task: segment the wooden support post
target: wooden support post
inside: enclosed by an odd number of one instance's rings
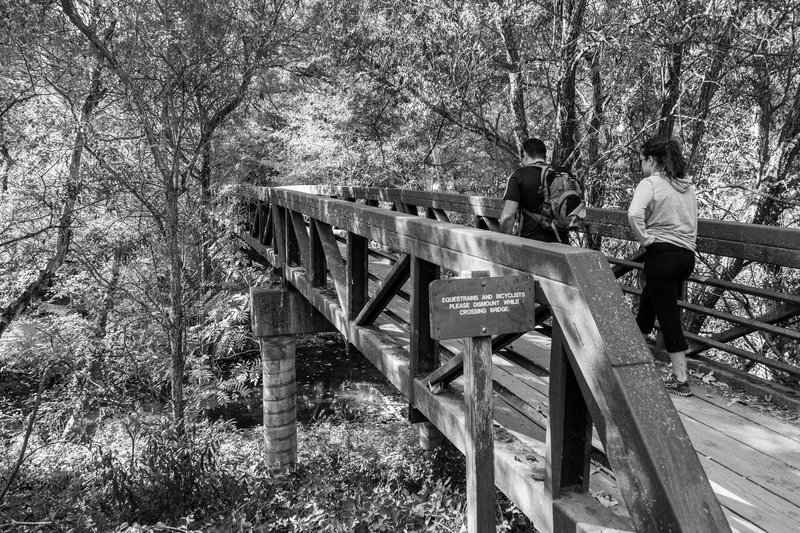
[[[414,407],[415,403],[413,380],[420,376],[429,374],[439,366],[439,343],[431,338],[429,287],[430,283],[439,278],[440,271],[439,266],[416,257],[411,257],[411,282],[412,286],[410,308],[411,312],[410,323],[410,359],[409,364],[411,383],[410,388],[411,394],[409,398],[408,415],[410,423],[419,423],[420,446],[428,450],[435,448],[442,441],[442,434]]]
[[[324,287],[327,283],[327,277],[325,255],[316,225],[312,220],[309,226],[309,262],[307,271],[307,275],[311,283],[312,287]]]
[[[368,299],[368,243],[367,239],[355,233],[348,232],[346,246],[346,275],[347,295],[346,310],[349,321],[355,321],[358,316],[363,309]],[[351,355],[358,350],[348,341],[347,346],[347,354]]]
[[[347,297],[348,301],[346,306],[349,320],[355,320],[363,308],[368,299],[368,243],[367,239],[357,234],[349,232],[347,238],[346,266],[347,288],[348,286]]]
[[[262,362],[263,384],[263,431],[266,453],[265,460],[268,466],[283,471],[297,462],[295,358],[296,346],[295,335],[335,330],[325,317],[310,305],[300,293],[282,287],[273,289],[251,288],[251,325],[255,336],[259,339]]]
[[[422,449],[426,451],[431,451],[440,446],[444,439],[444,436],[434,424],[426,420],[417,424],[417,426],[419,433],[419,444]]]
[[[246,204],[247,213],[243,230],[248,231],[251,237],[258,237],[258,229],[259,203],[252,201],[248,201]]]
[[[565,490],[575,490],[582,493],[588,492],[592,427],[591,416],[569,359],[561,328],[555,323],[553,330],[551,354],[549,396],[550,406],[549,429],[547,433],[547,462],[545,485],[553,500],[557,500]]]
[[[300,247],[298,241],[296,231],[294,227],[294,222],[292,217],[292,213],[286,210],[283,217],[285,226],[284,227],[284,236],[286,240],[285,246],[286,254],[286,266],[294,266],[302,263]],[[304,228],[297,228],[300,229],[304,231]]]
[[[285,272],[284,268],[287,264],[285,228],[286,228],[285,220],[286,216],[285,209],[274,205],[271,210],[272,214],[273,236],[273,249],[275,253],[276,259],[274,266],[280,270],[281,281],[282,285],[286,285]]]
[[[265,222],[263,227],[258,236],[259,243],[265,245],[271,245],[273,237],[272,220],[272,210],[267,208],[266,207]]]
[[[495,531],[495,514],[496,492],[494,476],[493,437],[492,359],[491,336],[476,336],[465,339],[464,352],[464,374],[465,382],[464,391],[466,407],[466,440],[467,528],[470,533],[486,533]],[[471,277],[487,277],[485,272],[474,272]]]

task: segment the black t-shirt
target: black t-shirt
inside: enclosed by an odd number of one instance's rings
[[[519,203],[520,207],[535,213],[541,213],[544,198],[540,191],[541,187],[541,173],[542,167],[538,165],[526,165],[515,170],[508,179],[506,190],[503,196],[503,200],[511,200]],[[523,214],[523,226],[520,236],[546,242],[559,242],[555,232],[542,226],[539,222]],[[561,242],[569,243],[568,232],[560,232]]]

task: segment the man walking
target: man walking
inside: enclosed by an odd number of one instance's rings
[[[542,193],[542,173],[546,166],[546,147],[540,139],[532,138],[525,141],[522,146],[522,166],[512,173],[508,180],[506,189],[503,196],[504,206],[499,222],[501,232],[511,234],[517,211],[522,209],[521,228],[520,236],[544,242],[558,242],[569,244],[569,233],[564,231],[557,234],[554,230],[541,224],[539,220],[525,213],[525,210],[532,214],[541,214],[545,196]]]

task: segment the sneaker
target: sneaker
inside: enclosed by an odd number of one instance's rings
[[[665,380],[665,385],[669,393],[672,394],[684,397],[692,396],[691,390],[687,381],[682,382],[677,379],[674,373],[670,373]]]

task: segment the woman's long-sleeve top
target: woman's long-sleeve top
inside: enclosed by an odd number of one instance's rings
[[[628,210],[628,221],[639,243],[645,247],[655,242],[666,242],[695,251],[697,234],[697,201],[694,187],[688,179],[680,180],[669,180],[658,172],[641,181],[637,186]]]

